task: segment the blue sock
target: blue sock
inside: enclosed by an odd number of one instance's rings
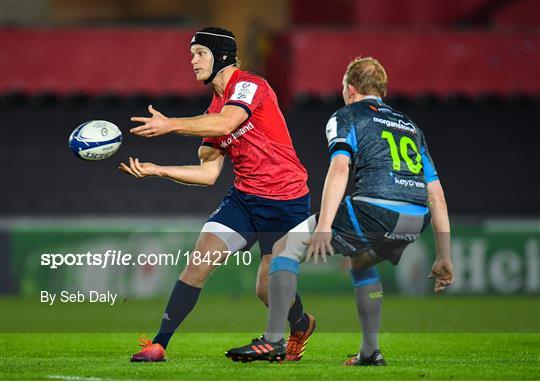
[[[361,287],[377,283],[380,279],[380,276],[375,266],[373,266],[366,269],[362,270],[351,269],[350,271],[354,287]]]
[[[201,289],[196,287],[191,286],[177,279],[169,299],[162,321],[161,326],[152,343],[159,343],[165,348],[166,348],[174,332],[193,309],[198,299]]]

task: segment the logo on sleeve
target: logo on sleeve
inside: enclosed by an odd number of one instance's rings
[[[258,87],[255,83],[244,81],[236,83],[234,92],[230,99],[231,100],[236,100],[244,102],[248,104],[252,103],[254,96]]]
[[[327,139],[329,142],[333,139],[337,137],[337,120],[335,115],[333,115],[328,121],[326,127],[326,133]]]

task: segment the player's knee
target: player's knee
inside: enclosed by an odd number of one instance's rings
[[[200,287],[204,284],[211,272],[211,269],[207,268],[208,267],[202,266],[188,265],[183,271],[180,276],[180,279],[184,282],[192,286]]]
[[[285,250],[286,246],[287,235],[284,236],[279,239],[279,240],[274,243],[272,250],[272,256],[274,257],[278,255]]]
[[[206,260],[201,254],[200,258],[197,254],[200,253],[195,251],[194,250],[194,254],[188,258],[188,263],[181,274],[180,279],[190,285],[197,287],[202,287],[212,272],[214,268],[213,264],[216,259],[214,257],[210,257]]]
[[[350,271],[352,279],[353,285],[356,288],[362,287],[378,283],[380,280],[380,276],[375,266],[364,269],[351,269]]]

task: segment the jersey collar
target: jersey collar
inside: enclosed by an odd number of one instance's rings
[[[369,100],[374,100],[380,104],[382,104],[382,101],[381,97],[379,97],[371,95],[366,95],[362,100],[362,101]]]

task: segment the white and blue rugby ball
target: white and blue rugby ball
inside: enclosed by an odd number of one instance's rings
[[[68,141],[69,147],[74,154],[81,159],[94,161],[106,159],[113,155],[119,148],[122,142],[122,134],[119,128],[113,123],[103,120],[93,120],[82,124],[75,129],[71,134]]]

